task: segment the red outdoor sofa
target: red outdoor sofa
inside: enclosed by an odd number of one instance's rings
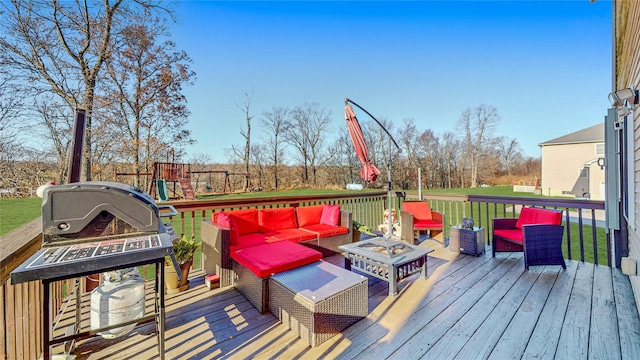
[[[201,223],[203,266],[207,274],[214,273],[220,275],[220,287],[233,285],[261,312],[268,312],[268,280],[270,275],[303,266],[339,252],[338,246],[352,242],[351,212],[341,211],[339,205],[314,205],[312,206],[224,211],[212,214],[212,218]]]

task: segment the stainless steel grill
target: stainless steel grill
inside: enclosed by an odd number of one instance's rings
[[[115,182],[84,182],[47,187],[43,194],[42,212],[43,238],[42,248],[11,273],[12,284],[40,280],[44,286],[43,316],[45,347],[45,358],[49,358],[51,345],[77,338],[91,336],[99,331],[81,332],[78,327],[73,335],[55,339],[51,339],[50,286],[51,282],[109,271],[156,263],[156,311],[132,323],[156,319],[158,326],[158,341],[160,357],[164,357],[164,292],[163,285],[164,269],[162,265],[166,256],[171,257],[176,265],[173,255],[172,236],[159,218],[175,215],[175,209],[169,206],[158,207],[152,197],[135,187]],[[75,292],[79,301],[79,291]],[[116,327],[110,326],[103,329]]]

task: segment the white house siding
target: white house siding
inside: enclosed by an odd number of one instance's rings
[[[574,196],[570,194],[579,178],[580,172],[585,166],[585,164],[603,155],[596,155],[595,147],[597,143],[571,143],[569,144],[555,144],[545,145],[541,147],[542,164],[542,179],[541,184],[542,194],[546,196]],[[604,179],[604,172],[596,162],[586,166],[589,168],[589,183],[583,192],[589,193],[592,199],[597,200],[603,199],[603,195],[600,194],[600,184]],[[581,192],[578,196],[582,196]]]
[[[616,45],[615,64],[616,70],[614,87],[618,89],[629,87],[633,89],[640,89],[640,1],[619,1],[615,1]],[[633,190],[635,197],[633,224],[629,226],[629,245],[630,257],[640,260],[640,109],[637,108],[627,120],[632,120],[634,134],[633,161],[633,171],[634,175]],[[631,276],[630,278],[638,308],[640,310],[640,276]]]

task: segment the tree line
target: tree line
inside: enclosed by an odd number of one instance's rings
[[[176,18],[169,4],[155,0],[64,1],[34,0],[7,0],[0,3],[0,188],[21,196],[30,195],[37,186],[47,181],[65,182],[75,109],[86,109],[82,180],[112,180],[116,171],[143,175],[151,172],[154,161],[164,161],[170,152],[176,161],[193,163],[193,170],[222,170],[250,176],[232,177],[233,185],[246,191],[256,187],[274,189],[302,186],[344,187],[348,183],[359,182],[360,167],[345,126],[332,128],[332,113],[315,102],[292,107],[275,106],[256,115],[251,105],[251,94],[245,94],[245,101],[238,106],[245,121],[241,133],[244,142],[227,149],[228,164],[215,164],[207,154],[186,154],[185,148],[194,141],[188,126],[189,111],[183,89],[196,83],[196,75],[191,69],[192,59],[172,41],[167,27]],[[540,173],[539,159],[523,157],[516,140],[493,135],[500,120],[497,109],[487,104],[465,109],[453,130],[438,136],[428,129],[418,129],[414,119],[403,119],[400,125],[388,118],[381,120],[403,149],[388,156],[386,133],[372,121],[362,122],[372,161],[382,172],[374,187],[386,186],[387,164],[391,163],[393,188],[410,188],[416,185],[416,169],[422,169],[424,188],[438,188],[478,186],[504,174],[529,178]],[[150,182],[149,177],[140,175],[122,180],[143,187]]]
[[[540,174],[541,166],[539,158],[524,156],[517,139],[494,135],[501,119],[495,106],[482,104],[464,110],[455,124],[455,129],[438,136],[431,129],[418,129],[415,119],[404,119],[400,125],[386,117],[380,119],[380,123],[393,137],[400,147],[399,151],[393,146],[392,153],[388,151],[388,137],[383,128],[373,121],[360,121],[371,160],[382,172],[372,187],[384,187],[388,180],[388,165],[391,165],[392,188],[408,189],[418,187],[417,169],[421,169],[422,188],[444,188],[475,187],[485,184],[511,184],[512,179],[527,179],[532,180]],[[251,174],[252,184],[263,188],[278,189],[282,187],[309,186],[329,186],[342,188],[349,183],[364,183],[359,177],[361,166],[356,156],[346,125],[333,128],[331,111],[320,107],[318,103],[306,103],[292,108],[279,106],[263,111],[257,120],[250,112],[250,96],[245,94],[246,100],[242,107],[247,126],[241,130],[245,142],[227,149],[228,162],[235,165],[236,170]],[[251,140],[251,123],[256,120],[260,132]],[[206,154],[194,163],[204,166],[207,162]]]

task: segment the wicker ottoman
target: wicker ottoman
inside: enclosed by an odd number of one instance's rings
[[[469,229],[462,229],[456,226],[452,226],[450,229],[450,237],[449,250],[472,255],[477,256],[485,252],[485,244],[484,242],[485,232],[484,228],[474,227],[473,230]]]
[[[284,324],[313,347],[317,346],[338,334],[354,323],[367,316],[368,312],[368,283],[367,278],[324,261],[318,261],[311,264],[270,276],[269,293],[269,303],[271,312]]]

